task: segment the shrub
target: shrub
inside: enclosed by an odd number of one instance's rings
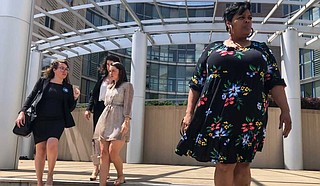
[[[301,109],[309,109],[320,110],[320,98],[306,97],[302,98],[301,99]],[[272,107],[278,107],[278,106],[275,102],[270,96],[268,100],[269,102],[269,106]]]
[[[301,109],[309,109],[320,110],[320,98],[317,98],[307,97],[305,98],[301,98]],[[187,105],[187,101],[180,102],[168,101],[149,101],[145,103],[145,105],[150,106],[156,106],[173,105],[178,105],[183,106]],[[269,107],[278,107],[278,106],[273,99],[272,99],[270,95],[268,99],[269,105]]]
[[[305,98],[301,98],[301,108],[304,109],[309,109],[320,110],[320,98],[316,98],[309,97]]]

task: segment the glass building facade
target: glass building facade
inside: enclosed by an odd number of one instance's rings
[[[202,44],[182,45],[158,46],[148,46],[147,51],[146,94],[146,99],[162,101],[169,101],[175,103],[180,103],[185,102],[189,90],[188,87],[188,83],[191,77],[197,60],[200,56],[202,51],[205,46]],[[97,69],[105,56],[113,54],[120,57],[121,61],[125,66],[129,77],[130,77],[131,53],[131,48],[125,49],[117,50],[87,55],[84,58],[81,85],[83,94],[80,100],[82,102],[87,102],[94,85],[98,77],[98,73]],[[140,20],[159,19],[159,15],[154,5],[149,3],[138,3],[136,4],[130,4],[132,9],[136,13]],[[186,12],[184,7],[175,5],[163,4],[159,7],[164,19],[167,18],[173,18],[186,17]],[[132,17],[131,17],[122,5],[111,5],[106,11],[115,20],[122,22],[127,22],[134,21]],[[209,17],[213,15],[213,7],[211,2],[205,6],[200,6],[196,4],[188,13],[189,17]],[[87,9],[87,19],[97,26],[108,24],[108,21],[101,15],[93,9]]]
[[[301,89],[301,96],[304,97],[320,97],[320,50],[316,50],[300,49],[300,69]]]
[[[175,103],[181,103],[186,101],[189,89],[188,84],[193,72],[196,63],[205,45],[201,44],[192,44],[188,45],[151,46],[147,47],[147,63],[146,86],[146,100],[169,101]],[[83,95],[80,100],[82,102],[87,102],[91,91],[97,79],[98,73],[97,69],[105,56],[112,54],[120,57],[121,61],[125,66],[129,77],[130,73],[131,53],[131,48],[91,54],[84,57],[82,72],[81,85]],[[311,96],[316,97],[320,97],[320,52],[311,50],[300,49],[300,57],[301,95],[306,97]],[[207,2],[205,3],[194,3],[194,5],[188,5],[188,13],[183,5],[174,4],[172,3],[160,4],[159,9],[163,19],[168,18],[185,18],[187,12],[189,17],[212,17],[214,8],[213,4]],[[160,19],[159,15],[155,6],[150,3],[129,4],[140,20],[156,19]],[[133,19],[123,6],[121,5],[115,5],[103,7],[106,12],[115,20],[120,23],[134,21]],[[95,25],[99,26],[107,24],[112,24],[94,9],[87,9],[86,18]],[[281,13],[280,17],[286,17],[291,15],[301,8],[296,5],[284,5],[281,9]],[[303,16],[304,19],[314,20],[319,19],[319,8],[315,9],[306,12]],[[252,13],[261,15],[263,4],[257,3],[252,3]]]
[[[320,50],[300,49],[300,69],[301,91],[301,96],[304,97],[320,97]],[[302,15],[303,19],[315,21],[319,19],[320,19],[320,8],[315,8],[308,11]],[[297,11],[297,7],[290,7]],[[317,27],[320,31],[319,25]],[[304,24],[307,25],[308,23]]]

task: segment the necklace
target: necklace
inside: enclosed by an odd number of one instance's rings
[[[248,49],[245,47],[244,47],[238,43],[233,41],[234,40],[231,40],[232,44],[236,46],[235,48],[239,50],[245,51],[246,50]]]

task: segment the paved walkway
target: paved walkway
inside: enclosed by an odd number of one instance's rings
[[[213,185],[213,175],[214,167],[192,166],[155,165],[151,164],[124,164],[124,169],[127,182],[124,186],[129,185],[172,185],[189,186],[204,185],[208,186]],[[278,169],[252,169],[252,186],[320,186],[320,171],[293,171]],[[89,162],[58,161],[56,165],[55,174],[55,186],[64,185],[98,185],[97,182],[92,182],[88,181],[91,173],[92,164]],[[34,160],[20,160],[18,170],[0,171],[0,186],[15,185],[13,184],[8,184],[8,182],[30,182],[24,185],[34,186],[35,181]],[[113,166],[111,166],[111,180],[116,179],[116,172]],[[112,186],[112,180],[107,184]]]

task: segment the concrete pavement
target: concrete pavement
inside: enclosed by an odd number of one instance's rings
[[[204,185],[208,186],[213,185],[213,177],[214,167],[198,166],[184,166],[164,165],[142,164],[124,164],[124,171],[127,183],[122,185],[156,185],[160,186],[164,185],[187,186],[197,186]],[[310,171],[302,170],[297,171],[278,169],[262,169],[252,168],[252,186],[320,186],[320,171]],[[98,182],[89,181],[92,168],[92,162],[86,162],[64,161],[58,161],[55,170],[55,186],[74,185],[85,186],[98,185]],[[0,186],[35,186],[36,179],[33,160],[20,160],[18,170],[0,170]],[[111,178],[107,185],[112,185],[113,181],[116,177],[116,172],[113,166],[111,166],[110,174]],[[46,178],[46,173],[43,177]]]

